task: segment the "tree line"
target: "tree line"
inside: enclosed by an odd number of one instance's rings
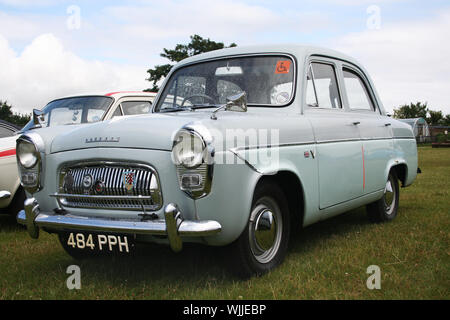
[[[0,120],[3,120],[16,125],[21,128],[27,124],[30,120],[31,118],[31,114],[26,114],[16,113],[12,111],[12,106],[10,105],[5,101],[4,102],[0,100]]]
[[[408,105],[403,105],[396,109],[394,109],[394,118],[400,119],[415,118],[424,118],[430,126],[450,126],[450,114],[444,115],[442,111],[438,111],[432,110],[428,108],[427,103],[415,102],[417,103],[411,103]]]

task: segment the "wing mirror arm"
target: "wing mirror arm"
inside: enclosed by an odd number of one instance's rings
[[[245,91],[227,98],[227,102],[213,111],[211,115],[211,119],[213,120],[217,120],[217,118],[216,113],[223,109],[227,111],[246,112],[247,110],[247,100]]]
[[[44,116],[44,112],[41,111],[37,109],[33,109],[33,122],[36,128],[37,127],[42,127],[42,124],[45,120]]]

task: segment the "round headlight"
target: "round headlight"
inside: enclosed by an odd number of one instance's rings
[[[16,153],[17,151],[17,156],[21,165],[26,168],[29,169],[35,166],[38,161],[38,156],[39,154],[34,144],[30,142],[24,141],[23,140],[18,143]]]
[[[205,147],[205,144],[202,138],[197,134],[193,132],[186,130],[180,130],[177,134],[175,138],[175,143],[172,152],[173,160],[177,165],[181,164],[187,168],[194,168],[202,164]]]

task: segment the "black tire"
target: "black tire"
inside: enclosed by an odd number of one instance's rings
[[[383,197],[377,201],[367,205],[366,209],[369,219],[374,222],[384,222],[393,220],[397,215],[399,203],[399,184],[397,176],[393,169],[389,174],[384,193]],[[389,183],[390,187],[391,190],[389,190]]]
[[[237,275],[243,278],[262,275],[273,269],[282,263],[287,252],[290,233],[290,215],[286,198],[281,189],[274,183],[269,180],[262,183],[256,188],[253,199],[249,220],[243,232],[240,236],[230,247],[231,262],[234,270]],[[256,230],[256,226],[260,226],[260,230]]]
[[[75,247],[75,248],[67,244],[70,234],[69,232],[61,232],[59,233],[58,234],[58,239],[66,253],[67,253],[73,258],[76,260],[82,260],[89,259],[101,256],[102,254],[101,252],[95,249],[91,251],[92,250],[80,249]]]

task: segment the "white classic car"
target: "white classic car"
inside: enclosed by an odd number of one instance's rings
[[[130,252],[135,242],[153,242],[170,245],[175,252],[181,250],[183,242],[193,242],[216,246],[231,246],[229,261],[234,264],[237,272],[245,276],[260,275],[272,269],[283,261],[288,248],[289,235],[303,227],[364,205],[373,221],[389,221],[396,217],[399,204],[399,184],[409,186],[417,176],[417,152],[416,141],[410,127],[387,116],[370,78],[362,66],[352,58],[332,50],[302,46],[232,47],[198,55],[182,61],[171,70],[156,98],[150,114],[137,117],[118,118],[65,131],[57,135],[43,135],[38,131],[24,134],[17,140],[17,155],[23,185],[32,195],[16,219],[25,224],[31,237],[37,238],[40,230],[57,234],[64,249],[74,257],[93,256],[100,252]]]
[[[20,185],[20,181],[18,175],[16,159],[16,146],[17,132],[21,129],[14,125],[0,119],[0,213],[10,213],[17,214],[23,207],[24,200],[26,199],[24,190]]]
[[[57,99],[50,102],[41,110],[33,110],[33,119],[22,129],[14,127],[3,122],[0,122],[0,208],[4,212],[16,215],[23,207],[25,196],[23,189],[20,186],[16,160],[16,144],[17,134],[36,129],[41,128],[48,131],[45,127],[52,127],[49,133],[59,132],[52,129],[53,127],[65,125],[76,125],[110,119],[116,116],[141,114],[149,112],[156,93],[148,92],[127,91],[129,92],[113,92],[105,94],[74,96]],[[60,128],[57,130],[65,130]]]

